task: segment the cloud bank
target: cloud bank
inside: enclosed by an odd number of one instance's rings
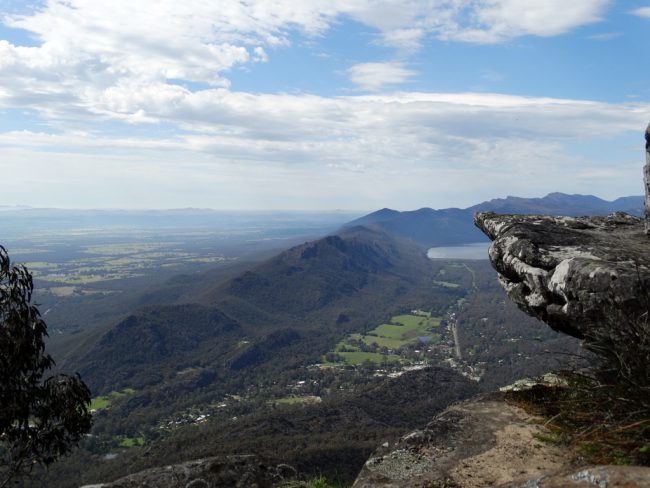
[[[93,0],[51,0],[28,14],[4,17],[4,24],[31,32],[36,45],[22,46],[0,39],[0,108],[8,118],[30,109],[42,126],[0,133],[0,170],[11,176],[3,192],[9,203],[19,203],[25,187],[33,187],[35,200],[39,194],[74,207],[89,198],[99,207],[125,200],[136,206],[162,206],[155,196],[165,194],[170,206],[185,206],[190,191],[193,205],[229,208],[303,208],[383,206],[398,202],[403,206],[469,204],[500,191],[535,195],[552,190],[575,191],[593,180],[595,193],[617,192],[636,170],[634,149],[616,146],[624,155],[614,171],[609,154],[594,154],[580,147],[588,142],[619,139],[645,125],[650,116],[649,104],[611,104],[591,101],[481,93],[432,93],[403,91],[418,74],[404,61],[351,61],[346,77],[363,93],[352,96],[242,92],[231,86],[231,72],[254,63],[272,63],[275,49],[290,49],[297,35],[315,38],[327,35],[339,22],[352,20],[371,29],[374,42],[394,49],[397,59],[407,59],[428,39],[477,44],[504,43],[521,36],[558,36],[601,19],[610,2],[599,0],[529,2],[525,0],[314,0],[186,1],[153,0],[97,2]]]

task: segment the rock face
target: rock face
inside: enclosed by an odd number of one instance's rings
[[[647,310],[647,296],[650,289],[650,241],[645,233],[643,220],[623,213],[615,213],[605,217],[569,217],[501,215],[488,212],[475,214],[474,223],[493,240],[488,254],[499,275],[499,280],[511,299],[524,311],[544,321],[554,329],[581,338],[585,337],[594,326],[607,324],[617,311],[639,315]]]
[[[228,488],[272,488],[280,485],[296,477],[296,470],[289,465],[270,466],[263,464],[254,456],[226,456],[202,459],[181,464],[146,470],[120,479],[110,483],[95,485],[88,485],[82,488]]]
[[[534,423],[534,418],[518,407],[505,403],[500,395],[495,394],[452,406],[436,417],[422,430],[413,432],[405,436],[394,446],[381,447],[366,463],[352,488],[398,488],[451,487],[476,488],[525,481],[562,468],[567,458],[564,451],[557,446],[538,440],[548,434],[545,427]]]

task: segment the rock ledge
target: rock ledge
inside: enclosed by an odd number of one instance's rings
[[[647,296],[650,289],[650,240],[645,233],[643,220],[624,213],[614,213],[605,217],[559,217],[535,215],[502,215],[489,212],[475,214],[474,223],[493,240],[489,253],[490,259],[499,275],[499,280],[509,296],[521,309],[545,322],[554,329],[581,338],[585,337],[594,326],[607,324],[616,311],[639,315],[647,310]]]

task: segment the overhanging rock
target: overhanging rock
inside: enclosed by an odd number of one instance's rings
[[[488,255],[499,276],[499,280],[511,299],[524,311],[544,321],[554,329],[583,339],[597,325],[607,325],[618,312],[637,317],[647,311],[650,298],[650,241],[644,230],[644,220],[622,213],[615,213],[605,217],[560,217],[533,215],[501,215],[489,212],[475,214],[474,223],[493,240]]]

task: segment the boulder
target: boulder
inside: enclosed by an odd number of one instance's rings
[[[614,213],[604,217],[565,217],[534,215],[501,215],[489,212],[474,215],[474,223],[493,240],[489,253],[490,260],[498,273],[500,282],[509,296],[522,310],[542,320],[554,329],[584,339],[595,326],[608,326],[620,312],[637,318],[647,311],[650,287],[650,242],[645,232],[643,220],[624,213]]]

